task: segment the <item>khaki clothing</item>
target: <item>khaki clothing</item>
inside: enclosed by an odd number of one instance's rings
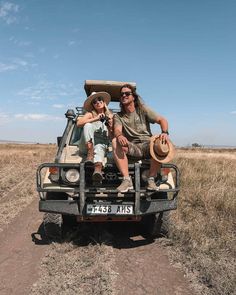
[[[118,113],[114,115],[114,127],[117,125],[122,125],[122,132],[123,134],[128,140],[129,141],[133,143],[140,143],[145,141],[149,141],[149,140],[152,135],[150,128],[150,123],[155,123],[158,116],[157,114],[148,107],[144,106],[145,110],[136,110],[132,113],[128,114],[122,112],[118,112]]]
[[[148,141],[144,141],[146,142],[139,143],[135,143],[135,144],[131,142],[128,143],[128,150],[127,155],[129,159],[141,160],[144,159],[149,159],[151,158],[150,151],[150,142]]]
[[[128,146],[128,150],[127,155],[129,158],[138,160],[145,159],[150,159],[150,138],[152,135],[150,127],[150,123],[155,123],[158,116],[158,114],[153,111],[148,107],[144,105],[144,110],[137,109],[133,113],[127,114],[121,111],[114,115],[114,127],[118,125],[122,125],[122,131],[123,135],[129,140]]]

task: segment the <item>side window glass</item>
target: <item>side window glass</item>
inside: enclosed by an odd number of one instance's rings
[[[77,145],[79,144],[79,140],[80,140],[83,128],[78,128],[76,125],[75,123],[72,134],[70,141],[70,145]]]

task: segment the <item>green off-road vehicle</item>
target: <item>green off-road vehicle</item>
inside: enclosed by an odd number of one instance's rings
[[[39,203],[39,210],[44,213],[44,227],[46,235],[50,238],[60,237],[62,230],[63,222],[71,218],[75,220],[79,223],[86,222],[116,222],[121,221],[134,222],[139,222],[147,233],[154,237],[167,232],[167,218],[170,210],[176,209],[177,205],[177,197],[179,189],[179,170],[174,164],[162,164],[162,168],[169,168],[170,172],[167,179],[162,179],[162,173],[155,179],[159,187],[159,191],[150,192],[145,189],[146,185],[147,173],[149,167],[148,160],[140,161],[129,164],[129,171],[134,184],[134,189],[122,194],[116,190],[117,186],[121,183],[122,177],[113,160],[111,146],[109,149],[103,171],[103,181],[99,185],[92,182],[93,166],[86,166],[84,159],[79,154],[78,143],[83,129],[76,126],[76,120],[78,116],[83,116],[84,112],[82,108],[78,107],[75,111],[71,109],[67,110],[66,115],[67,123],[62,137],[58,137],[58,149],[53,163],[45,163],[40,165],[37,170],[37,189],[40,198]],[[120,87],[127,82],[86,80],[84,86],[87,96],[94,92],[106,91],[111,95],[111,102],[108,106],[114,113],[118,111],[119,105]],[[130,83],[135,87],[136,83]],[[112,107],[116,105],[116,110]]]

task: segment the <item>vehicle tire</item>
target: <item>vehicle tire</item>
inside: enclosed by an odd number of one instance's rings
[[[154,214],[148,215],[149,216],[144,216],[142,222],[144,233],[153,238],[161,237],[165,236],[166,237],[168,236],[169,222],[169,211],[165,211],[167,212],[162,212]]]
[[[60,242],[62,238],[62,216],[61,214],[51,213],[45,213],[43,219],[44,231],[46,238],[52,241],[55,241]]]

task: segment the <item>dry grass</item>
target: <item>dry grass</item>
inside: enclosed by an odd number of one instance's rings
[[[202,159],[207,158],[205,159],[212,158],[223,158],[232,160],[236,160],[236,149],[215,149],[195,148],[191,148],[189,149],[183,148],[177,150],[177,153],[179,157],[190,158],[197,159],[195,158]]]
[[[174,243],[172,257],[175,262],[184,264],[189,273],[194,275],[201,284],[199,288],[200,294],[223,295],[235,294],[236,286],[235,256],[236,252],[235,244],[236,186],[235,182],[236,176],[236,150],[221,151],[209,150],[181,150],[177,152],[176,163],[181,171],[181,191],[179,195],[178,210],[172,213],[173,223],[171,233],[171,237]],[[32,289],[32,294],[112,294],[112,281],[115,275],[110,270],[114,261],[112,247],[97,244],[86,247],[79,247],[70,242],[62,244],[52,244],[47,255],[43,261],[42,270],[42,276]],[[25,208],[35,198],[39,198],[36,191],[35,178],[36,168],[40,163],[52,161],[55,154],[56,147],[52,145],[28,145],[0,144],[0,230]],[[96,285],[100,287],[95,289]]]
[[[31,289],[30,294],[112,294],[114,288],[113,283],[113,279],[115,275],[112,270],[113,256],[113,252],[112,248],[100,243],[94,243],[96,239],[85,238],[86,242],[86,247],[80,247],[81,239],[82,235],[75,232],[75,236],[72,241],[66,242],[63,244],[51,244],[47,250],[47,254],[42,261],[40,277]],[[3,231],[5,225],[11,222],[13,218],[19,214],[24,208],[32,202],[34,198],[38,198],[38,194],[36,191],[36,169],[40,163],[53,161],[56,150],[56,145],[28,145],[6,144],[0,144],[0,151],[1,155],[0,162],[0,231]],[[71,241],[71,236],[67,238]]]
[[[176,246],[176,251],[173,256],[175,261],[183,263],[189,271],[194,273],[202,284],[201,294],[235,294],[236,286],[236,272],[235,267],[236,241],[235,237],[236,215],[236,161],[216,157],[191,158],[177,156],[176,163],[181,171],[181,191],[179,195],[179,199],[178,210],[172,214],[173,222],[171,236]]]
[[[66,243],[62,244],[53,244],[48,252],[46,257],[43,260],[41,267],[41,274],[40,278],[33,286],[30,294],[49,294],[54,295],[61,294],[65,295],[82,294],[90,295],[91,294],[96,295],[101,294],[112,295],[114,287],[112,280],[113,273],[111,264],[113,255],[112,248],[104,245],[89,245],[86,247],[79,247],[72,244],[74,243]]]
[[[0,144],[0,152],[1,156],[0,161],[0,231],[2,231],[3,226],[7,224],[16,216],[29,204],[32,202],[33,198],[38,198],[36,190],[36,183],[35,179],[37,166],[43,162],[52,161],[55,151],[55,145],[34,145]]]

